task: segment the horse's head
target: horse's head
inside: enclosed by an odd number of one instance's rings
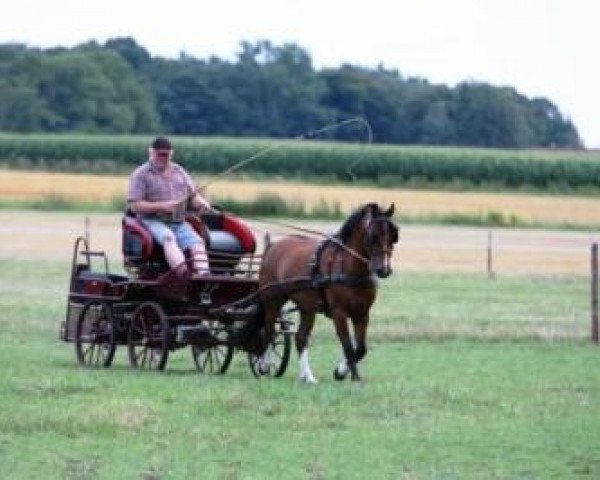
[[[399,237],[398,228],[391,220],[394,212],[394,203],[385,211],[381,210],[378,205],[372,204],[367,208],[363,218],[365,233],[365,245],[366,255],[369,260],[369,270],[381,278],[387,278],[392,272],[391,258],[394,244],[398,242]]]
[[[394,203],[385,212],[376,203],[369,203],[354,212],[345,222],[336,236],[345,244],[367,259],[369,271],[381,278],[386,278],[392,273],[391,260],[393,246],[398,240],[398,227],[391,221],[394,211]]]

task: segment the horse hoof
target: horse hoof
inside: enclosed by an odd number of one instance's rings
[[[300,382],[307,384],[317,384],[318,382],[316,378],[312,376],[304,376],[299,378]]]
[[[335,368],[333,372],[333,376],[335,380],[340,381],[341,381],[345,380],[347,373],[348,372],[343,373],[339,372],[338,368]]]

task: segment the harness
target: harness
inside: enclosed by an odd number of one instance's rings
[[[364,239],[364,246],[366,250],[366,257],[360,254],[355,250],[344,244],[341,238],[342,234],[330,236],[298,227],[292,227],[298,230],[315,233],[325,237],[322,241],[318,243],[308,264],[306,274],[286,280],[271,282],[263,285],[255,292],[227,305],[211,309],[211,314],[222,313],[232,307],[246,307],[253,303],[258,298],[265,302],[276,296],[288,296],[299,291],[316,290],[320,298],[319,311],[330,317],[331,309],[326,296],[326,288],[335,285],[344,285],[348,287],[360,289],[373,288],[377,287],[377,279],[371,272],[370,266],[372,259],[382,255],[391,255],[392,245],[377,248],[375,244],[372,231],[368,228],[367,235]],[[357,275],[344,272],[344,260],[348,258],[348,255],[367,265],[370,273]],[[329,246],[336,248],[326,262],[322,262],[325,249]],[[393,226],[391,243],[396,243],[398,239],[397,227]],[[390,221],[382,215],[371,220],[370,225],[382,221]]]
[[[320,265],[324,250],[330,244],[337,245],[330,239],[325,239],[318,244],[312,259],[309,264],[310,272],[311,287],[316,289],[320,295],[324,315],[330,316],[330,309],[325,292],[326,287],[333,285],[344,285],[355,288],[372,288],[376,286],[376,279],[372,274],[366,275],[350,275],[343,272],[343,257],[340,252],[336,252],[334,258],[327,263],[325,272],[320,272]],[[339,271],[334,271],[336,264],[339,266]]]

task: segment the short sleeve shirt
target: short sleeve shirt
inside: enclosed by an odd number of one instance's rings
[[[132,172],[129,181],[129,185],[127,198],[128,202],[133,202],[142,200],[152,202],[170,200],[184,200],[192,194],[195,190],[194,182],[184,168],[175,163],[171,163],[169,169],[165,171],[161,171],[153,167],[152,162],[148,161]],[[172,220],[178,221],[182,221],[184,218],[172,218]],[[147,218],[156,218],[156,215],[146,215]],[[183,217],[183,213],[179,216]]]

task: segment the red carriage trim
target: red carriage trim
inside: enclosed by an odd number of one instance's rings
[[[234,235],[240,242],[244,253],[254,253],[256,248],[256,243],[254,235],[248,226],[241,220],[234,216],[224,213],[222,216],[222,229]]]
[[[149,258],[152,252],[153,244],[153,240],[150,233],[148,231],[136,218],[128,216],[124,216],[123,219],[123,234],[127,232],[131,233],[140,237],[142,249],[142,258],[144,261]]]

